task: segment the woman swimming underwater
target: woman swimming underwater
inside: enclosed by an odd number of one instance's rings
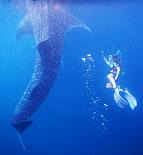
[[[110,55],[107,57],[105,57],[104,51],[101,51],[102,56],[105,62],[110,68],[110,70],[108,74],[107,75],[108,83],[106,84],[106,88],[114,89],[114,99],[117,105],[121,108],[122,108],[129,104],[132,110],[134,110],[137,105],[137,102],[133,95],[129,92],[127,88],[123,89],[122,90],[118,84],[117,86],[117,81],[120,74],[121,66],[121,53],[119,49],[116,54]],[[121,97],[121,93],[123,94]]]
[[[117,54],[111,55],[109,55],[108,59],[106,58],[103,51],[101,51],[101,53],[106,64],[109,65],[109,66],[111,69],[107,76],[108,81],[110,81],[106,84],[106,88],[111,88],[116,89],[117,87],[117,86],[116,82],[120,73],[120,67],[121,59],[120,54],[118,51]]]

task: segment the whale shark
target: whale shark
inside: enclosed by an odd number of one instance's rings
[[[30,118],[33,114],[41,105],[46,98],[50,91],[57,77],[60,66],[61,60],[61,56],[63,44],[65,33],[72,29],[76,27],[82,28],[90,32],[91,32],[90,28],[80,20],[75,17],[62,6],[62,3],[55,3],[51,0],[25,0],[26,14],[19,24],[17,29],[17,33],[16,35],[18,40],[26,34],[30,34],[34,37],[36,45],[36,58],[35,65],[32,77],[25,90],[23,94],[15,108],[11,120],[11,124],[17,131],[20,135],[34,122]]]

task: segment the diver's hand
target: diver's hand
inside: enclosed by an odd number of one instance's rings
[[[102,51],[101,49],[100,53],[104,53],[103,49]]]
[[[114,79],[116,82],[117,78],[117,77],[115,77]]]
[[[104,51],[103,50],[99,52],[102,53],[100,54],[104,55]]]

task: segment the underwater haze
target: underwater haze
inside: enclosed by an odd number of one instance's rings
[[[27,152],[24,151],[18,138],[16,130],[11,126],[11,120],[14,110],[25,90],[31,78],[35,63],[37,48],[33,35],[26,35],[18,41],[16,36],[18,25],[26,13],[26,9],[21,10],[24,5],[19,3],[16,8],[12,1],[0,1],[0,75],[0,96],[1,100],[0,109],[0,155],[91,155],[143,155],[143,63],[143,5],[143,1],[123,1],[112,0],[106,1],[102,0],[90,1],[90,3],[79,1],[78,3],[74,2],[66,3],[65,9],[82,22],[92,31],[90,32],[83,28],[78,27],[66,32],[62,49],[60,66],[57,77],[48,95],[40,107],[29,119],[34,121],[21,136]],[[138,105],[133,111],[128,105],[124,108],[119,108],[115,103],[112,90],[106,89],[106,87],[108,69],[104,63],[100,51],[104,50],[106,55],[120,50],[123,58],[121,68],[122,72],[118,81],[122,87],[127,87],[136,99]],[[91,59],[86,59],[88,55]]]

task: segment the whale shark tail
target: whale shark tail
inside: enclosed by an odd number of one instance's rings
[[[24,144],[21,136],[24,131],[32,124],[32,121],[22,121],[18,123],[11,123],[12,125],[17,131],[18,138],[22,147],[25,153],[26,151],[27,153],[27,150]]]

